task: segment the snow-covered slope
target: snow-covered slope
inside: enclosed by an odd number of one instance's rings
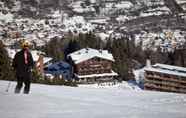
[[[51,86],[35,84],[32,84],[31,90],[31,94],[27,95],[23,94],[13,94],[13,88],[15,87],[15,83],[11,84],[9,92],[5,92],[8,82],[6,81],[0,81],[0,110],[1,118],[185,118],[186,114],[186,95],[182,94],[164,93],[157,92],[139,91],[132,91],[120,89],[93,88],[89,88],[79,87],[75,88],[60,86]]]

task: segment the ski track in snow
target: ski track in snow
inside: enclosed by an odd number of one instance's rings
[[[8,81],[0,81],[0,110],[1,118],[158,118],[186,118],[186,95],[184,94],[166,93],[162,92],[142,91],[137,91],[120,89],[112,88],[94,88],[74,87],[56,86],[52,86],[36,84],[31,84],[31,92],[29,95],[25,94],[15,94],[13,93],[15,85],[15,82],[11,82],[11,85],[9,89],[9,92],[5,92],[6,88],[8,84]]]

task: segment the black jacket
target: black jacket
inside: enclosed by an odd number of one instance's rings
[[[16,71],[16,75],[19,76],[26,76],[30,75],[31,71],[32,67],[33,69],[34,63],[33,58],[30,52],[28,50],[28,64],[25,64],[24,57],[24,51],[26,50],[22,49],[21,51],[17,52],[13,60],[13,64],[12,65],[13,67]]]

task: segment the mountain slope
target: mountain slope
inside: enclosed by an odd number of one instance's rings
[[[153,92],[141,91],[139,92],[120,89],[105,89],[87,88],[83,88],[79,87],[75,88],[60,86],[51,86],[35,84],[32,84],[31,90],[31,94],[27,95],[23,94],[13,94],[13,88],[15,87],[15,83],[12,83],[10,89],[9,94],[4,91],[8,83],[7,81],[0,81],[0,113],[2,118],[63,118],[104,118],[158,118],[185,118],[186,114],[185,112],[186,104],[186,95],[180,94],[167,93]]]

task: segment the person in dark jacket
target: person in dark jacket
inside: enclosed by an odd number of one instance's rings
[[[17,83],[15,90],[15,93],[20,93],[20,91],[22,87],[22,86],[24,82],[25,87],[24,88],[24,93],[27,94],[28,94],[30,90],[31,76],[31,69],[33,68],[34,64],[33,58],[32,55],[29,50],[29,42],[27,41],[23,41],[22,46],[22,50],[16,53],[16,54],[13,60],[13,65],[12,63],[14,70],[15,68],[16,73]]]

